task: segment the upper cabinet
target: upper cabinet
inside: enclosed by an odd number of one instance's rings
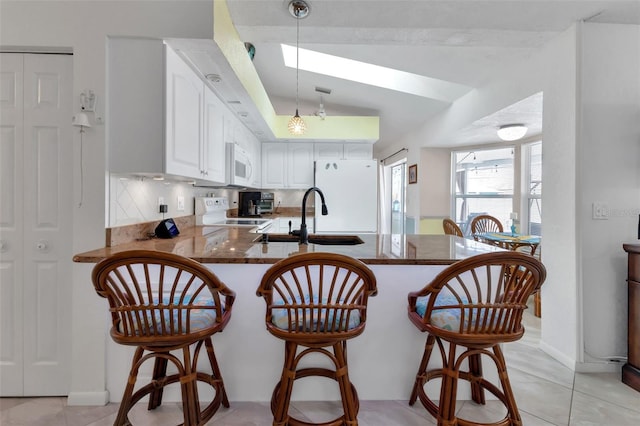
[[[224,122],[225,106],[219,98],[214,94],[212,90],[205,86],[204,109],[204,123],[203,164],[203,168],[206,180],[214,182],[225,182],[226,170],[226,160],[224,134]]]
[[[108,130],[109,170],[115,173],[165,174],[195,179],[207,183],[225,185],[224,105],[191,68],[170,48],[160,40],[120,38],[110,38],[108,50]]]
[[[262,188],[279,189],[294,188],[301,189],[313,186],[314,178],[314,144],[297,142],[293,143],[275,142],[262,143]]]
[[[322,142],[314,143],[314,159],[317,160],[332,158],[333,159],[372,159],[373,155],[373,148],[372,144],[366,143],[344,143]]]

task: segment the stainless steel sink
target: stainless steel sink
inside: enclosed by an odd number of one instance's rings
[[[307,242],[320,245],[355,245],[362,244],[365,242],[356,235],[328,234],[309,234]],[[299,236],[287,234],[263,234],[254,240],[254,242],[264,242],[264,236],[266,236],[268,242],[299,242]]]

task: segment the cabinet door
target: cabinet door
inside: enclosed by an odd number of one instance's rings
[[[373,149],[372,144],[366,143],[344,143],[344,159],[373,159]]]
[[[262,187],[272,189],[285,188],[286,178],[286,160],[287,144],[283,143],[273,143],[269,142],[262,144]]]
[[[204,123],[203,160],[204,180],[225,184],[225,152],[224,129],[224,106],[211,89],[205,86],[204,99],[205,97],[204,112]]]
[[[328,142],[324,143],[314,143],[314,160],[320,160],[329,158],[334,159],[342,159],[344,154],[343,151],[343,143],[335,143]]]
[[[204,170],[201,160],[201,151],[204,84],[193,70],[172,50],[167,46],[166,54],[166,173],[196,178],[202,178]]]
[[[248,151],[254,168],[252,176],[251,186],[255,188],[261,188],[262,178],[261,172],[262,168],[261,141],[250,132],[248,132],[249,145],[249,149]]]
[[[313,167],[314,157],[314,148],[312,143],[299,143],[295,142],[288,144],[288,163],[287,178],[288,188],[307,188],[313,186],[314,180],[314,171]]]

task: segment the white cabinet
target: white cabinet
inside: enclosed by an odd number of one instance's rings
[[[160,40],[113,37],[108,40],[108,130],[109,170],[114,173],[165,174],[195,179],[209,183],[225,184],[224,105],[189,66],[169,47]]]
[[[344,154],[343,149],[343,143],[314,143],[314,160],[331,159],[342,159]]]
[[[307,188],[313,185],[314,176],[313,167],[313,143],[289,143],[269,142],[262,144],[262,187],[271,189],[292,188]]]
[[[226,164],[224,134],[224,115],[225,107],[221,100],[214,94],[212,90],[205,86],[204,124],[203,159],[203,168],[206,180],[220,183],[225,182],[226,172]]]
[[[373,159],[373,145],[369,143],[344,143],[344,159],[350,160],[363,159]]]
[[[194,178],[204,178],[203,155],[203,119],[204,97],[204,84],[192,69],[170,48],[166,47],[166,59],[165,68],[166,72],[165,87],[166,109],[166,138],[165,142],[166,156],[165,173]]]
[[[252,133],[248,131],[249,147],[248,151],[254,168],[252,178],[251,186],[255,188],[261,188],[262,178],[261,169],[262,171],[262,166],[261,141]]]
[[[286,168],[287,158],[286,153],[287,149],[287,145],[283,143],[274,143],[268,142],[262,144],[262,187],[273,189],[285,188],[286,176]]]
[[[346,143],[320,142],[314,144],[314,160],[331,159],[372,159],[373,155],[373,148],[371,143]]]
[[[261,170],[262,155],[261,152],[261,143],[253,133],[228,109],[224,119],[224,139],[226,143],[234,145],[241,148],[246,155],[246,159],[252,170],[249,175],[250,181],[243,185],[255,188],[260,188],[262,179]]]
[[[297,143],[293,142],[288,144],[287,151],[287,188],[307,188],[313,186],[314,180],[314,171],[313,144],[309,143]]]

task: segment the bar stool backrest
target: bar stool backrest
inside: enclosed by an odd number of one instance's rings
[[[331,338],[344,339],[354,337],[363,331],[366,321],[368,297],[377,294],[376,278],[370,269],[362,262],[354,258],[332,253],[315,252],[295,255],[281,261],[271,267],[264,275],[256,295],[264,297],[267,306],[265,322],[268,330],[275,336],[286,340],[294,336],[296,340],[309,342],[330,340]]]
[[[112,321],[111,337],[118,343],[132,345],[145,344],[151,346],[172,343],[180,344],[190,340],[196,341],[223,329],[230,318],[232,304],[236,296],[217,276],[203,265],[190,259],[170,253],[141,250],[133,250],[113,255],[94,266],[92,280],[97,293],[108,300]]]

